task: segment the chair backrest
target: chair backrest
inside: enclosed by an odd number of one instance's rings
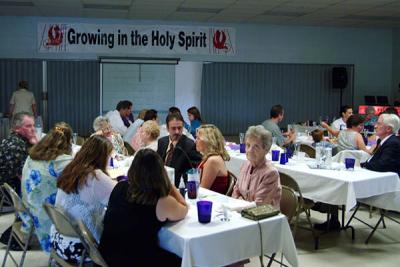
[[[103,266],[101,267],[106,267],[108,266],[98,249],[98,245],[94,237],[90,231],[86,226],[81,220],[78,220],[78,226],[80,231],[81,239],[88,253],[90,258],[98,265]]]
[[[124,145],[128,152],[128,153],[130,156],[135,154],[135,151],[132,147],[128,142],[124,142]]]
[[[0,214],[3,210],[3,208],[5,204],[8,206],[13,206],[12,199],[11,201],[10,197],[3,187],[4,186],[0,186]]]
[[[281,185],[291,188],[296,192],[301,194],[300,189],[298,184],[291,176],[281,172],[279,172]]]
[[[357,161],[355,161],[355,166],[360,166],[360,162],[361,163],[366,161],[372,156],[370,155],[364,151],[360,150],[343,150],[339,152],[334,156],[333,155],[332,160],[333,162],[344,163],[346,157],[347,158],[353,158]]]
[[[14,207],[15,212],[19,212],[23,213],[25,212],[29,212],[28,208],[26,206],[18,195],[15,191],[9,184],[5,183],[4,182],[3,187],[7,193],[8,193],[11,198],[12,203]]]
[[[300,151],[304,152],[311,158],[315,158],[316,153],[315,148],[309,145],[305,144],[300,144]]]
[[[283,185],[282,188],[282,192],[281,196],[280,207],[281,213],[283,213],[287,218],[290,223],[292,219],[297,213],[298,201],[298,196],[297,196],[295,191],[291,188]]]
[[[43,206],[50,219],[51,219],[57,231],[61,234],[70,237],[80,238],[79,232],[76,223],[72,220],[70,218],[65,212],[58,208],[53,206],[53,205],[46,203]]]
[[[229,170],[228,172],[228,188],[226,193],[225,194],[225,195],[230,196],[232,195],[233,189],[237,181],[237,177],[232,173]]]

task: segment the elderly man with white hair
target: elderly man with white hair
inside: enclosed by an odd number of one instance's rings
[[[400,177],[400,139],[396,135],[400,127],[400,121],[398,116],[393,114],[381,114],[378,119],[377,123],[375,124],[375,128],[376,134],[379,138],[377,145],[373,153],[373,156],[366,162],[361,165],[370,170],[382,172],[390,171],[391,172],[396,172]]]

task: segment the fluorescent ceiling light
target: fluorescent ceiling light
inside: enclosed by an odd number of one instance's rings
[[[130,8],[130,5],[121,5],[103,4],[83,4],[83,8],[90,9],[95,9],[112,10],[126,10]]]
[[[372,16],[354,15],[350,15],[342,17],[342,19],[347,19],[360,20],[364,20],[381,21],[400,21],[400,17],[396,16]]]
[[[0,1],[0,6],[15,7],[32,7],[34,6],[33,2],[22,2],[6,1]]]
[[[172,59],[166,58],[100,58],[100,63],[104,63],[123,64],[166,64],[177,65],[180,59],[178,58],[170,58]]]
[[[280,11],[275,11],[271,10],[273,11],[268,11],[263,13],[262,15],[275,16],[293,17],[300,17],[305,15],[308,14],[304,12],[300,12]]]
[[[192,8],[180,7],[175,11],[180,12],[185,12],[202,13],[212,13],[216,14],[221,12],[222,10],[223,9],[213,8]]]

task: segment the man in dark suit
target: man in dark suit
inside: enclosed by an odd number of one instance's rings
[[[172,113],[167,116],[166,122],[167,128],[169,135],[161,138],[158,141],[158,153],[164,161],[165,165],[171,167],[175,169],[175,186],[179,186],[180,178],[183,174],[185,182],[187,182],[187,178],[186,173],[190,168],[195,168],[202,158],[199,152],[197,152],[196,147],[194,142],[183,134],[184,121],[180,113]]]
[[[396,172],[400,177],[400,139],[395,136],[398,131],[400,126],[400,121],[398,116],[394,114],[381,114],[375,126],[376,134],[379,138],[377,146],[371,158],[366,162],[360,165],[370,170],[381,172]]]

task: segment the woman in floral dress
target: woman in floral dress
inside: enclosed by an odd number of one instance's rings
[[[50,219],[43,208],[43,203],[55,204],[57,188],[57,180],[62,171],[65,167],[72,159],[71,152],[72,128],[66,123],[62,122],[56,124],[49,132],[46,136],[41,139],[38,143],[30,149],[29,154],[24,166],[22,173],[22,181],[21,185],[22,191],[22,199],[28,206],[29,210],[33,216],[35,231],[42,248],[46,252],[50,252],[51,248],[50,235],[50,228],[52,224]],[[28,232],[28,226],[24,223],[22,230]]]

